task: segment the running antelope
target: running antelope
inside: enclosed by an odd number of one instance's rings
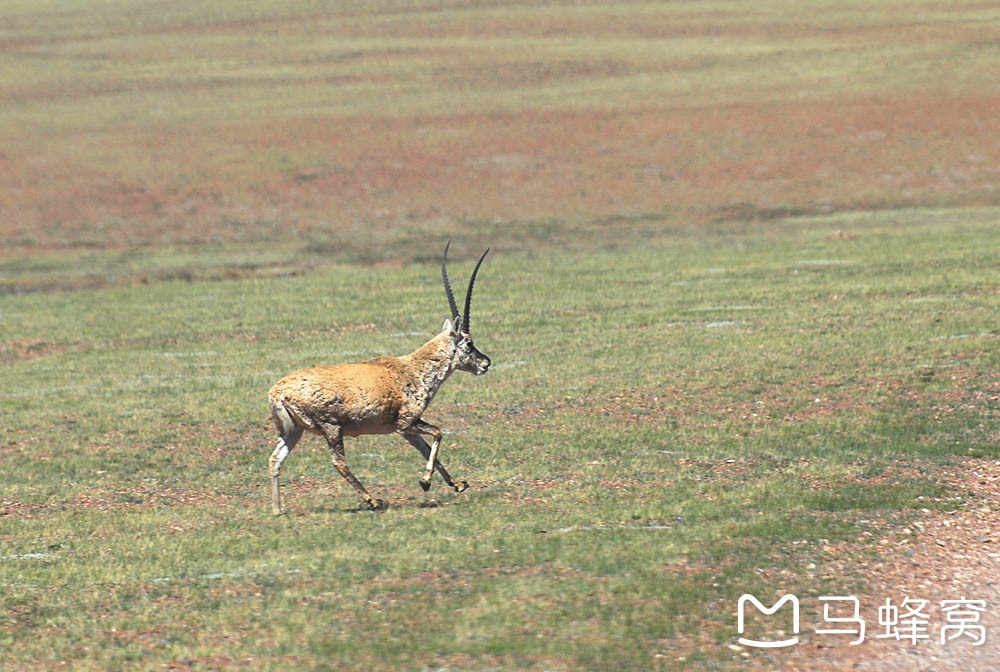
[[[350,470],[346,462],[343,437],[395,433],[403,436],[428,461],[420,485],[426,491],[430,488],[433,469],[437,470],[447,485],[460,493],[468,487],[466,480],[457,485],[437,458],[442,435],[439,428],[422,420],[421,416],[445,380],[456,370],[481,375],[487,373],[491,360],[474,347],[470,331],[470,303],[476,276],[489,248],[480,257],[472,273],[465,298],[464,312],[460,317],[446,270],[448,243],[442,258],[442,278],[451,313],[439,334],[412,353],[398,357],[380,357],[360,363],[310,368],[295,372],[278,381],[269,391],[270,414],[280,436],[269,462],[272,481],[272,507],[274,514],[281,515],[279,474],[283,462],[306,430],[326,438],[335,468],[374,511],[384,504],[371,496]],[[422,436],[431,436],[432,442],[429,447]]]

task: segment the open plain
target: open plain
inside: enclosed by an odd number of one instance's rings
[[[1000,639],[998,448],[1000,436],[1000,2],[894,1],[521,2],[514,0],[169,2],[12,0],[0,7],[0,636],[3,670],[549,670],[992,669]],[[322,441],[306,437],[283,468],[286,517],[269,515],[267,460],[277,438],[267,416],[266,389],[295,368],[410,352],[435,334],[448,314],[439,276],[439,254],[450,238],[452,282],[461,287],[481,249],[492,246],[475,289],[476,345],[494,361],[488,376],[450,378],[424,417],[445,430],[440,459],[469,491],[419,490],[422,459],[398,436],[347,439],[347,461],[386,511],[368,512],[334,470]],[[802,602],[801,642],[784,650],[737,645],[737,599],[747,592],[769,604],[789,592]],[[876,640],[879,605],[906,597],[930,599],[927,642]],[[941,644],[941,599],[985,599],[986,644],[965,636]],[[820,595],[859,596],[868,640],[825,634]],[[783,637],[781,614],[753,618],[747,633],[762,639]]]

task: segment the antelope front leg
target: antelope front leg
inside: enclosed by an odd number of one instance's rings
[[[432,442],[431,444],[424,475],[420,480],[420,485],[424,491],[428,491],[431,485],[431,480],[438,454],[442,434],[439,428],[421,420],[417,420],[411,427],[412,432],[419,434],[428,435],[432,437]]]
[[[404,438],[413,446],[418,450],[425,460],[429,460],[431,448],[421,436],[417,434],[403,434]],[[448,486],[453,488],[457,492],[464,492],[469,486],[466,480],[461,481],[461,485],[456,485],[452,478],[440,461],[435,461],[435,468]]]

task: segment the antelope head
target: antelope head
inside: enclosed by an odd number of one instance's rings
[[[455,346],[454,365],[455,369],[479,375],[485,374],[491,363],[490,358],[478,350],[474,345],[470,330],[470,307],[474,283],[479,269],[489,250],[488,247],[479,259],[471,275],[465,298],[464,311],[461,317],[451,288],[447,273],[446,266],[448,249],[450,245],[450,240],[445,248],[442,260],[442,278],[452,317],[444,323],[443,332],[448,332]]]

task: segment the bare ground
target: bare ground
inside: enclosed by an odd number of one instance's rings
[[[868,591],[859,597],[866,628],[865,642],[855,646],[848,643],[854,636],[809,634],[815,629],[837,627],[821,622],[803,623],[804,641],[788,653],[777,653],[758,660],[759,669],[819,672],[845,669],[911,672],[987,672],[997,669],[997,656],[1000,652],[1000,472],[1000,460],[969,460],[949,478],[954,491],[970,493],[969,503],[959,509],[934,512],[926,511],[908,526],[890,534],[879,543],[880,559],[858,563],[865,553],[856,548],[829,549],[841,558],[830,564],[848,574],[862,573]],[[897,607],[906,598],[927,600],[927,638],[913,643],[910,639],[877,638],[887,630],[880,622],[878,610],[889,598]],[[942,610],[942,600],[985,600],[985,608],[978,623],[984,627],[985,643],[976,645],[975,631],[957,635],[954,629],[946,631],[947,642],[941,643],[941,629],[950,624]]]
[[[1000,119],[991,112],[1000,106],[1000,95],[988,91],[959,97],[879,98],[728,105],[710,108],[673,107],[615,111],[564,111],[370,119],[339,118],[249,122],[235,127],[145,131],[132,137],[109,137],[99,130],[73,137],[72,156],[59,144],[0,152],[0,174],[7,175],[1,195],[7,216],[0,218],[0,247],[7,255],[70,246],[111,248],[137,245],[262,240],[339,230],[357,233],[415,224],[448,228],[472,220],[495,222],[673,211],[692,222],[804,212],[914,205],[995,203],[1000,157]],[[228,147],[225,161],[212,148]]]

